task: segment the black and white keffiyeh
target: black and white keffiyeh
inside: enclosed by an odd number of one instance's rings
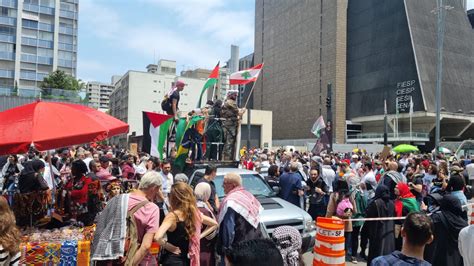
[[[299,252],[301,248],[302,244],[302,238],[298,230],[290,226],[280,226],[275,229],[272,234],[272,238],[275,243],[280,251],[284,262],[284,266],[299,266]]]

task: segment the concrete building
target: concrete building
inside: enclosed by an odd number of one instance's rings
[[[384,102],[386,98],[391,122],[389,141],[393,143],[400,142],[411,142],[417,144],[431,144],[434,139],[434,115],[436,75],[436,15],[432,11],[436,9],[436,0],[407,0],[381,1],[377,0],[289,1],[256,0],[254,64],[266,62],[260,78],[257,82],[254,93],[254,108],[274,111],[273,133],[274,145],[314,139],[309,129],[320,114],[327,118],[326,102],[328,87],[332,88],[333,133],[335,143],[369,143],[382,142]],[[474,90],[472,70],[474,66],[474,34],[465,13],[466,1],[449,0],[444,3],[454,8],[447,11],[444,51],[444,63],[441,135],[443,139],[460,139],[473,137],[474,102],[468,97]],[[409,136],[408,107],[410,99],[414,101],[413,134]],[[398,135],[393,134],[393,125],[396,100],[398,104]]]
[[[103,111],[107,111],[109,108],[109,99],[110,95],[114,89],[114,85],[98,82],[92,81],[94,82],[88,82],[86,86],[86,90],[89,104],[90,107],[98,109]]]
[[[181,77],[176,75],[176,62],[167,60],[162,60],[156,65],[150,65],[147,67],[148,71],[140,71],[130,70],[121,77],[115,84],[115,89],[110,96],[110,109],[111,115],[129,124],[130,128],[129,135],[142,136],[143,123],[142,118],[142,111],[147,111],[160,113],[164,113],[161,108],[161,102],[177,80],[181,80],[187,84],[183,92],[181,92],[179,106],[181,113],[186,113],[196,108],[200,92],[206,80],[187,77]],[[116,143],[125,144],[127,141],[127,136],[121,136],[112,140]],[[202,101],[207,101],[206,94]]]
[[[426,0],[384,1],[369,0],[365,1],[350,1],[348,6],[347,87],[347,118],[353,122],[361,124],[363,133],[347,142],[382,142],[384,99],[387,100],[390,130],[389,142],[413,142],[419,145],[426,144],[428,149],[433,146],[435,131],[435,92],[437,76],[437,15],[432,12],[436,7],[436,1]],[[474,102],[470,96],[474,91],[474,32],[466,17],[464,1],[444,1],[450,8],[446,12],[444,47],[441,113],[441,136],[443,140],[461,140],[474,137]],[[411,135],[409,108],[411,98],[414,104]],[[398,116],[398,126],[395,120]]]
[[[277,140],[308,139],[313,137],[310,131],[311,127],[320,114],[327,118],[327,111],[324,104],[327,94],[327,84],[331,82],[333,90],[334,108],[333,114],[334,120],[335,143],[344,143],[346,114],[345,110],[346,72],[346,52],[347,0],[313,1],[256,0],[255,12],[255,35],[254,64],[266,63],[260,77],[255,86],[253,97],[253,105],[255,109],[273,110],[273,137]]]
[[[62,70],[71,75],[76,76],[77,49],[78,11],[79,0],[1,0],[0,6],[0,93],[10,95],[14,88],[18,88],[18,94],[28,96],[39,95],[39,86],[44,77],[54,70]]]

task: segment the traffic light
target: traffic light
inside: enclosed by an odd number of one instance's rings
[[[331,97],[327,97],[326,100],[326,107],[329,108],[331,107]]]

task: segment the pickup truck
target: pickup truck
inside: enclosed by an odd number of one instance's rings
[[[214,181],[216,188],[216,192],[221,201],[225,195],[222,187],[224,175],[231,172],[239,174],[242,178],[242,182],[245,189],[254,195],[261,204],[264,210],[261,216],[261,220],[265,227],[267,234],[271,237],[273,230],[280,226],[291,226],[298,229],[303,239],[303,247],[308,248],[303,252],[311,250],[314,243],[314,238],[316,231],[315,224],[311,217],[306,211],[276,196],[278,192],[271,188],[261,175],[254,171],[244,169],[232,168],[217,168],[217,174]],[[191,176],[189,180],[189,184],[194,187],[198,180],[204,176],[204,169],[197,169]]]

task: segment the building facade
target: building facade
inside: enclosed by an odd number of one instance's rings
[[[139,136],[143,134],[143,130],[142,111],[146,111],[160,113],[164,113],[161,108],[161,103],[166,93],[168,93],[176,81],[180,80],[187,84],[185,88],[180,94],[179,108],[181,113],[184,114],[196,108],[200,92],[206,80],[207,79],[203,79],[177,76],[170,71],[166,73],[153,72],[153,69],[162,69],[160,63],[157,65],[149,65],[148,72],[130,70],[121,77],[115,84],[115,89],[110,96],[110,111],[111,115],[129,124],[130,128],[129,135]],[[121,136],[114,139],[114,142],[124,144],[127,142],[127,136]],[[176,69],[176,63],[170,65],[168,60],[166,69]],[[202,101],[208,101],[205,94]],[[152,67],[149,66],[156,66],[156,68]]]
[[[313,137],[310,131],[312,125],[320,115],[327,117],[327,110],[325,106],[328,84],[332,84],[333,96],[333,108],[334,139],[336,143],[343,143],[345,131],[346,52],[347,0],[300,1],[272,0],[256,0],[255,12],[255,33],[254,64],[266,63],[255,86],[253,97],[253,105],[255,109],[273,110],[273,136],[276,140],[307,139]]]
[[[114,89],[114,85],[98,82],[92,81],[94,82],[88,82],[86,86],[86,90],[89,104],[90,107],[105,111],[109,110],[109,99],[110,95]]]
[[[44,77],[54,70],[62,70],[71,76],[76,76],[77,54],[78,10],[79,0],[1,0],[0,6],[0,93],[9,95],[14,92],[26,96],[34,96],[39,94],[39,86]]]
[[[273,131],[274,143],[292,142],[314,138],[310,132],[311,126],[320,114],[327,120],[328,114],[327,100],[332,111],[333,133],[334,143],[372,143],[383,141],[383,131],[384,99],[387,103],[389,116],[389,142],[432,143],[434,139],[437,38],[436,0],[353,0],[288,1],[280,0],[256,0],[254,64],[266,63],[260,78],[256,84],[253,99],[254,109],[273,110]],[[441,135],[444,140],[474,137],[474,103],[468,96],[474,92],[473,74],[474,64],[474,32],[466,16],[466,1],[445,0],[447,6],[444,43]],[[411,132],[409,111],[410,100],[414,103]],[[357,127],[348,139],[349,127]]]
[[[468,10],[467,13],[469,20],[473,29],[474,29],[474,9],[470,9],[472,10]]]

